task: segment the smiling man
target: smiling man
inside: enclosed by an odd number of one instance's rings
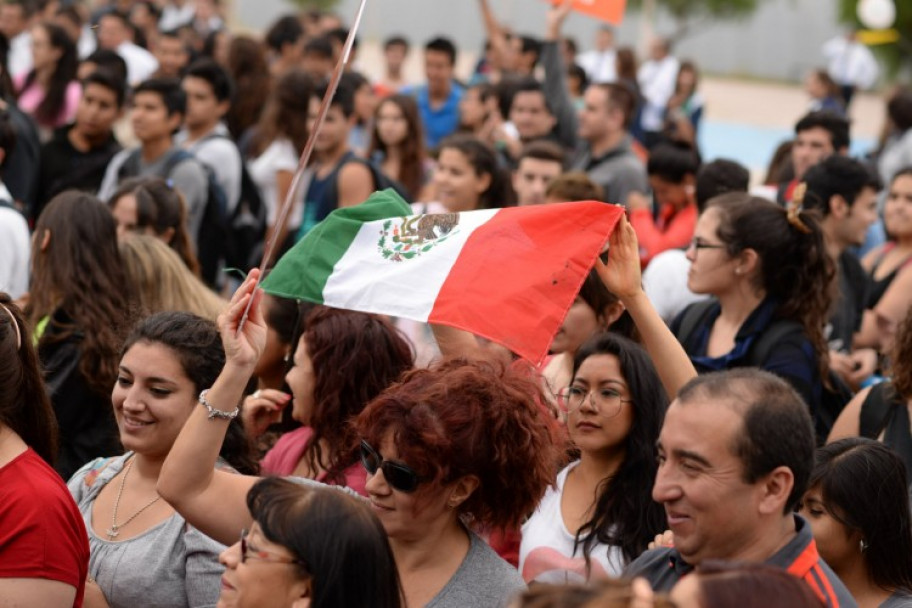
[[[630,565],[624,575],[646,577],[656,590],[666,591],[705,560],[760,562],[779,567],[806,581],[830,608],[857,606],[843,584],[819,556],[809,524],[794,513],[809,478],[814,456],[814,431],[808,411],[799,395],[786,382],[762,370],[746,368],[703,375],[686,384],[669,408],[658,440],[659,466],[652,497],[664,505],[670,528],[674,535],[674,546],[648,551]]]

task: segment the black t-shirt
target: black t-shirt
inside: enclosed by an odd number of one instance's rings
[[[841,254],[838,260],[838,294],[834,304],[833,311],[828,321],[827,334],[829,345],[832,350],[847,352],[851,350],[853,334],[860,329],[862,319],[870,289],[869,277],[856,256],[847,251]]]
[[[69,140],[68,134],[73,125],[68,125],[55,131],[53,138],[42,146],[40,156],[40,170],[37,193],[33,210],[33,217],[37,218],[41,210],[52,197],[65,190],[72,189],[94,193],[99,189],[109,161],[122,148],[113,135],[103,144],[84,152],[77,150]]]

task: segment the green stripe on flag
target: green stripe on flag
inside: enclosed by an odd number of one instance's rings
[[[364,223],[395,217],[401,217],[414,214],[411,208],[392,188],[372,194],[365,202],[356,206],[338,209],[331,213],[283,256],[261,284],[263,291],[279,297],[305,300],[323,304],[323,289],[336,264],[344,255]]]

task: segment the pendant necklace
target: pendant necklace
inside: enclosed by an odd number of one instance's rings
[[[156,493],[156,497],[143,506],[123,522],[117,525],[117,516],[119,504],[123,493],[127,477],[135,461],[131,458],[125,467],[118,493],[115,499],[112,516],[112,525],[106,532],[110,540],[114,540],[119,534],[119,530],[128,524],[139,515],[158,501],[161,497]]]

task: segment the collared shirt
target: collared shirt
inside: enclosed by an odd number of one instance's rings
[[[447,99],[443,104],[436,108],[432,106],[427,85],[416,88],[412,92],[416,100],[425,130],[426,142],[429,148],[434,148],[447,136],[455,132],[459,125],[459,104],[464,92],[464,88],[455,81],[451,83],[450,93]]]
[[[831,608],[852,608],[858,606],[844,585],[819,555],[809,524],[798,515],[794,515],[796,534],[788,543],[763,563],[783,569],[807,582],[817,595]],[[669,591],[681,578],[694,570],[694,566],[686,562],[675,548],[665,547],[646,552],[628,566],[624,573],[626,577],[644,576],[656,591]]]

